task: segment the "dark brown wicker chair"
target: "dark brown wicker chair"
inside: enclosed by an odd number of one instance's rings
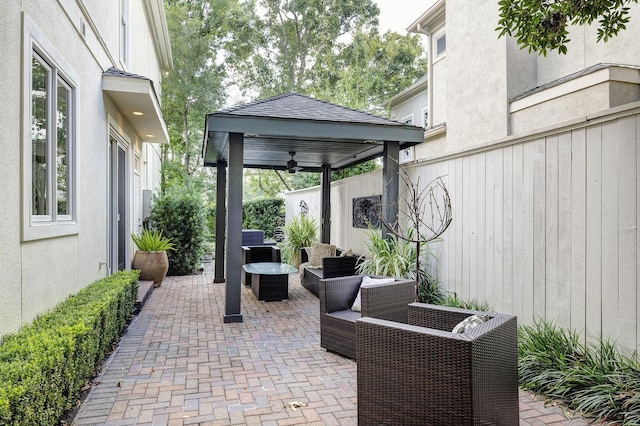
[[[356,320],[366,316],[407,323],[409,303],[414,302],[416,293],[415,281],[398,279],[393,283],[362,288],[361,297],[361,312],[352,311],[351,308],[359,290],[363,275],[323,279],[319,281],[320,317],[321,347],[350,358],[356,358]]]
[[[261,245],[259,246],[242,246],[243,258],[243,264],[262,262],[281,262],[281,253],[279,247],[268,245]],[[246,272],[242,268],[241,275],[241,282],[247,286],[251,286],[252,279],[251,274]]]
[[[357,267],[361,260],[359,255],[341,256],[343,250],[337,247],[336,256],[326,257],[322,258],[322,268],[316,268],[309,266],[302,267],[300,274],[300,279],[301,285],[311,291],[314,295],[319,296],[319,280],[324,279],[356,275],[357,273]],[[309,261],[307,248],[300,249],[301,264]]]
[[[409,324],[405,324],[372,318],[363,318],[357,321],[357,366],[358,424],[363,425],[400,424],[405,425],[499,425],[511,426],[519,424],[517,356],[517,321],[515,316],[492,314],[490,320],[463,334],[450,332],[460,321],[477,312],[413,302],[409,307]]]

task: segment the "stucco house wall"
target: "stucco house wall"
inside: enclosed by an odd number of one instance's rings
[[[114,271],[106,262],[109,258],[110,177],[113,166],[110,156],[109,129],[120,134],[125,142],[128,161],[127,180],[128,230],[134,230],[134,212],[138,211],[141,200],[134,197],[134,168],[139,167],[139,189],[154,189],[158,183],[157,172],[151,169],[159,166],[158,147],[144,142],[136,128],[103,91],[103,72],[112,67],[149,76],[158,90],[163,66],[156,51],[151,28],[142,5],[154,0],[130,2],[129,16],[131,28],[132,59],[128,65],[119,61],[119,15],[121,2],[117,0],[98,2],[8,0],[3,2],[0,18],[0,43],[3,59],[0,63],[0,96],[3,100],[0,106],[3,123],[0,133],[3,149],[0,164],[2,183],[0,187],[0,238],[2,245],[0,252],[0,295],[0,336],[15,331],[38,315],[97,279]],[[30,143],[29,118],[24,111],[29,109],[30,96],[31,38],[76,85],[75,112],[75,162],[71,161],[71,167],[75,166],[75,224],[58,234],[26,235],[30,216],[28,195],[25,202],[24,192],[31,190],[31,173],[26,169],[25,146]],[[132,242],[127,242],[127,250],[133,251]]]

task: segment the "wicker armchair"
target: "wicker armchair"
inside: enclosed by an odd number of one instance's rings
[[[398,279],[393,283],[361,288],[361,312],[352,311],[351,308],[360,288],[363,275],[323,279],[319,281],[320,317],[321,347],[350,358],[356,358],[356,320],[366,316],[407,323],[409,303],[414,302],[416,293],[415,286],[415,281]]]
[[[477,312],[412,302],[409,306],[409,325],[372,318],[361,318],[357,324],[357,367],[358,421],[360,425],[399,424],[464,425],[519,425],[516,317],[492,313],[490,320],[462,334],[450,332],[460,321]]]
[[[243,258],[243,264],[262,262],[281,262],[281,253],[279,247],[267,245],[260,245],[258,246],[242,246]],[[247,286],[251,286],[252,279],[251,274],[246,272],[242,268],[241,275],[241,282]]]
[[[336,249],[336,256],[324,257],[322,260],[322,267],[318,268],[312,267],[305,263],[309,262],[309,256],[307,252],[307,248],[302,248],[300,252],[301,265],[300,276],[301,285],[311,291],[314,295],[319,296],[319,280],[324,279],[356,275],[357,273],[357,267],[360,261],[360,255],[341,256],[343,250],[339,248]]]

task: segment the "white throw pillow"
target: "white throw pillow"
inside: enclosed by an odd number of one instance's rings
[[[347,249],[349,250],[344,250],[340,255],[340,257],[354,256],[353,255],[352,249]]]
[[[481,315],[472,315],[466,318],[455,326],[452,331],[452,333],[458,333],[463,334],[479,325],[484,323],[490,319],[490,316],[487,314],[483,314]]]
[[[320,243],[314,243],[311,248],[309,255],[309,263],[315,268],[322,268],[322,259],[325,257],[332,257],[336,255],[336,247],[335,245]]]
[[[364,287],[373,287],[377,285],[389,284],[394,282],[396,280],[393,278],[372,278],[368,276],[364,276],[362,280],[360,288]],[[352,311],[361,312],[361,290],[359,289],[355,300],[351,308]]]

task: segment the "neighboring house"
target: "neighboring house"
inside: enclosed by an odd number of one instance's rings
[[[388,106],[398,121],[418,112],[417,104],[428,111],[424,143],[417,145],[403,169],[424,184],[442,175],[452,199],[453,221],[436,250],[438,261],[434,269],[443,288],[460,296],[488,301],[496,311],[518,315],[519,324],[531,324],[537,318],[545,318],[592,337],[610,337],[631,351],[640,344],[639,236],[640,208],[640,45],[640,5],[631,4],[631,19],[626,29],[607,43],[596,43],[596,27],[572,27],[567,56],[551,52],[545,58],[520,49],[512,38],[497,38],[498,2],[476,2],[471,10],[465,0],[439,0],[426,3],[426,11],[411,24],[408,31],[426,36],[431,47],[426,87],[420,82],[391,99]],[[377,175],[367,183],[361,178],[334,182],[332,195],[362,196],[359,191],[376,191]],[[287,196],[287,206],[294,206],[297,198],[311,199],[312,195],[308,192]],[[349,206],[346,199],[338,206],[332,206],[332,217],[348,217],[350,210],[341,213],[336,209]],[[337,236],[335,243],[342,247],[358,244]]]
[[[36,1],[4,0],[0,17],[0,89],[2,126],[0,132],[3,153],[0,157],[0,217],[0,335],[15,331],[38,315],[94,281],[119,269],[128,269],[134,248],[129,233],[139,230],[151,192],[159,185],[160,156],[159,143],[168,143],[168,132],[159,107],[160,76],[172,68],[171,51],[162,0],[111,0],[99,2],[76,0]]]

